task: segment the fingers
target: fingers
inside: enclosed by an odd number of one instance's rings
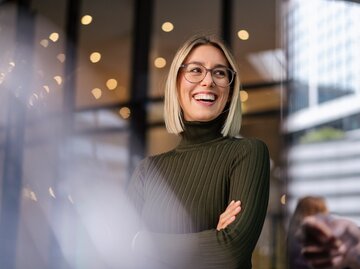
[[[241,203],[240,201],[236,201],[236,203],[233,199],[227,207],[225,211],[220,215],[219,220],[217,227],[217,230],[220,231],[220,230],[225,228],[234,221],[236,216],[241,210]]]
[[[335,246],[338,242],[336,241],[332,231],[328,224],[322,221],[318,221],[316,218],[312,217],[307,217],[302,224],[300,237],[299,239],[304,242],[305,245],[314,243],[321,244],[333,245]]]
[[[302,253],[305,258],[314,268],[318,269],[323,268],[327,268],[332,267],[340,263],[344,257],[344,251],[341,250],[341,248],[334,248],[334,246],[324,245],[309,245],[302,248]]]

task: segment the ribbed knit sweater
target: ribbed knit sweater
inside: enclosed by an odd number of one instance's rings
[[[223,125],[223,116],[209,122],[186,122],[181,142],[174,150],[144,159],[136,169],[129,184],[128,192],[130,199],[139,213],[143,222],[142,231],[135,237],[135,249],[148,260],[146,268],[218,268],[229,269],[233,268],[246,269],[251,268],[251,256],[262,229],[267,209],[269,193],[269,155],[266,145],[259,140],[255,139],[223,137],[220,131]],[[240,200],[242,209],[232,224],[220,231],[216,230],[220,215],[232,200]]]

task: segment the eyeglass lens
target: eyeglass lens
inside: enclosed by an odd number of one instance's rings
[[[192,63],[188,63],[190,64],[185,65],[185,77],[188,81],[193,83],[197,83],[203,80],[208,72],[210,72],[213,80],[216,85],[225,87],[231,84],[234,75],[230,68],[224,67],[216,67],[212,69],[208,69],[203,66],[199,64]]]

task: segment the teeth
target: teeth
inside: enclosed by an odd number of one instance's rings
[[[214,94],[210,94],[201,93],[197,94],[193,97],[197,100],[202,100],[213,101],[215,100],[215,96]]]

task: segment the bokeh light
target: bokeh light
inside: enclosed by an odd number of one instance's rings
[[[166,66],[166,60],[164,58],[160,57],[159,57],[155,59],[154,64],[156,68],[162,68]]]
[[[244,30],[240,30],[239,32],[238,30],[238,35],[239,39],[243,40],[247,40],[249,39],[249,35],[248,31]]]
[[[92,63],[96,63],[100,61],[101,59],[101,54],[98,52],[93,52],[92,54],[91,52],[90,59],[90,60]]]
[[[84,25],[89,25],[92,21],[93,19],[91,15],[84,15],[81,19],[81,23]]]
[[[129,108],[127,107],[122,107],[119,111],[120,116],[124,119],[126,119],[130,117],[131,112]]]
[[[61,53],[57,55],[57,59],[62,63],[64,63],[66,58],[65,54],[63,53]]]
[[[49,39],[54,42],[57,42],[59,38],[59,34],[55,32],[54,32],[49,35]]]
[[[107,79],[106,85],[109,90],[113,90],[117,87],[118,83],[116,79],[109,79],[108,81]]]
[[[63,80],[62,81],[62,77],[58,75],[59,76],[54,76],[54,79],[58,85],[61,85]]]
[[[42,39],[40,42],[40,45],[46,48],[47,46],[48,48],[49,43],[50,42],[46,39]]]
[[[170,22],[164,22],[162,25],[162,30],[165,32],[170,32],[174,29],[174,25]]]
[[[240,96],[241,102],[246,102],[248,99],[248,93],[246,91],[242,90],[240,92]]]
[[[100,99],[102,95],[102,90],[99,88],[94,88],[91,92],[93,95],[95,99]]]

